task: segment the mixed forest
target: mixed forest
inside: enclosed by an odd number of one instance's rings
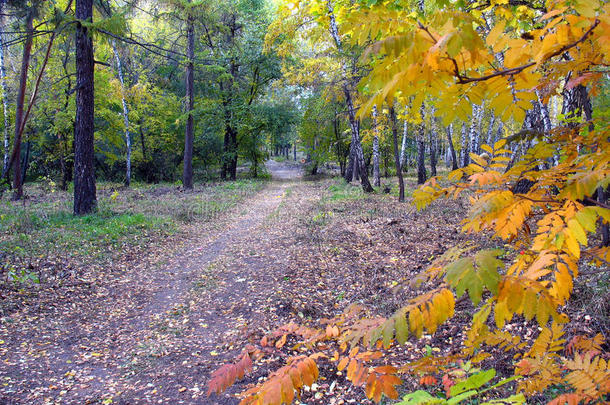
[[[597,0],[0,0],[0,73],[2,174],[0,181],[0,403],[71,403],[333,404],[602,404],[610,400],[610,4]]]

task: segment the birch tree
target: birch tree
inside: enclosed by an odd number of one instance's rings
[[[373,140],[373,168],[374,186],[380,187],[380,181],[379,158],[379,135],[378,137],[379,132],[377,118],[377,110],[376,105],[372,111],[373,129],[374,133]]]
[[[131,155],[132,151],[130,131],[129,120],[129,111],[125,95],[125,87],[121,59],[116,46],[116,41],[112,39],[111,46],[113,51],[117,73],[120,85],[123,118],[124,122],[124,133],[126,145],[126,161],[125,186],[129,187],[131,179]]]
[[[350,127],[352,135],[352,143],[353,153],[350,158],[356,163],[351,166],[357,168],[363,190],[366,192],[372,192],[373,189],[368,179],[368,174],[364,162],[364,156],[360,140],[359,123],[356,117],[356,111],[353,104],[353,97],[351,87],[351,82],[345,62],[341,62],[342,67],[343,81],[342,87],[345,99]],[[331,0],[327,0],[327,7],[329,22],[329,30],[338,51],[342,52],[342,43],[339,34],[335,16],[333,4]]]

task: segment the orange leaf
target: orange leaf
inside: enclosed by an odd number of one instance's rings
[[[286,342],[287,336],[285,333],[275,344],[276,348],[280,349],[284,346]]]
[[[388,365],[384,365],[386,366],[379,366],[374,368],[374,372],[382,374],[395,374],[397,373],[397,369],[395,367]]]
[[[420,382],[419,380],[420,385],[436,385],[438,382],[436,378],[428,375],[429,376],[424,376],[420,378]]]
[[[294,398],[294,390],[295,390],[290,374],[283,374],[281,382],[281,393],[282,401],[288,404],[291,404]]]
[[[269,385],[269,389],[264,393],[262,404],[265,405],[282,405],[282,396],[281,385],[277,384]]]
[[[293,387],[297,388],[295,389],[300,389],[303,385],[302,379],[298,369],[293,367],[291,367],[289,371],[289,375],[291,379]]]

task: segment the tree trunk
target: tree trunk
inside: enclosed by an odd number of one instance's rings
[[[422,103],[421,110],[421,114],[422,122],[419,126],[419,133],[416,140],[417,146],[417,158],[418,180],[418,184],[422,184],[426,182],[427,176],[425,165],[425,116],[424,111],[425,107]]]
[[[434,116],[434,112],[432,112],[430,119],[431,119],[430,126],[431,126],[429,135],[430,151],[430,156],[431,176],[437,176],[437,170],[436,165],[437,167],[438,145],[438,139],[436,122]]]
[[[453,124],[450,124],[447,128],[447,137],[449,148],[451,154],[452,160],[452,170],[457,170],[459,166],[457,161],[457,157],[456,152],[454,148],[452,137],[453,133]]]
[[[480,143],[482,120],[484,112],[484,103],[482,103],[481,106],[473,106],[473,120],[471,128],[470,139],[470,152],[477,154],[481,153],[480,152]]]
[[[194,19],[190,10],[187,19],[187,55],[188,61],[186,69],[186,89],[187,111],[188,115],[186,124],[185,137],[183,171],[183,186],[187,189],[193,189],[193,169],[192,164],[194,136],[194,125],[192,113],[194,102],[193,92],[194,88],[194,75],[193,71],[194,65]]]
[[[31,148],[31,141],[27,139],[26,144],[26,148],[25,155],[21,170],[21,177],[24,181],[25,180],[29,164]]]
[[[373,171],[374,185],[378,187],[380,186],[380,181],[379,158],[379,142],[377,122],[377,109],[375,105],[372,111],[373,127],[374,131],[373,146]]]
[[[4,129],[3,127],[4,135],[4,149],[3,168],[2,173],[4,174],[8,171],[9,157],[9,134],[8,89],[6,79],[6,74],[4,58],[5,51],[6,51],[4,43],[4,36],[0,31],[0,81],[2,89],[3,110],[4,118]],[[4,30],[4,7],[5,0],[0,0],[0,30]]]
[[[405,165],[406,161],[405,163],[406,155],[405,157],[407,139],[408,135],[408,123],[406,119],[405,119],[403,123],[403,136],[401,146],[400,155],[401,171]]]
[[[113,40],[111,44],[115,58],[116,67],[121,89],[121,96],[125,130],[124,129],[126,145],[126,173],[125,186],[130,187],[131,171],[131,154],[132,150],[131,143],[131,138],[129,130],[129,111],[125,97],[124,80],[121,62],[116,46],[116,42]]]
[[[461,161],[462,167],[466,167],[469,163],[469,149],[466,123],[462,123],[461,140],[461,149],[460,153],[461,157],[460,159]]]
[[[405,197],[404,186],[404,182],[401,167],[400,154],[398,146],[398,125],[396,117],[395,110],[394,106],[392,105],[389,112],[390,114],[390,119],[392,127],[393,143],[394,154],[395,160],[395,164],[399,185],[399,202],[404,202]]]
[[[425,143],[423,139],[424,135],[424,128],[422,124],[420,127],[420,136],[417,141],[417,155],[418,177],[418,184],[424,184],[427,178],[427,174],[425,166]]]
[[[360,141],[359,124],[356,118],[356,113],[353,104],[352,96],[348,82],[348,76],[346,67],[343,63],[342,67],[343,71],[343,92],[345,97],[352,136],[352,141],[354,153],[354,160],[357,160],[358,171],[362,187],[365,192],[370,192],[374,191],[368,179],[368,175],[366,167],[364,163],[364,157]],[[333,38],[338,51],[342,52],[341,40],[339,36],[338,29],[335,18],[333,6],[331,0],[327,0],[327,7],[330,20],[329,30]]]
[[[94,62],[93,43],[86,27],[77,22],[76,31],[76,86],[77,90],[76,99],[76,111],[74,141],[75,153],[74,160],[74,215],[82,215],[92,212],[96,207],[96,190],[94,164]],[[93,0],[76,0],[75,17],[79,20],[92,22]]]
[[[297,159],[296,140],[293,144],[293,160],[296,161]]]
[[[486,140],[486,144],[492,147],[494,143],[493,138],[493,129],[495,122],[495,114],[491,112],[491,115],[487,133]]]
[[[29,67],[33,37],[33,28],[34,10],[31,6],[27,13],[26,22],[26,37],[24,45],[23,52],[18,93],[17,98],[14,132],[13,165],[14,182],[13,180],[14,193],[13,198],[17,200],[21,199],[23,192],[22,185],[20,157],[21,159],[21,140],[23,131],[21,129],[24,117],[24,103],[27,84],[27,78]]]
[[[344,173],[344,177],[345,181],[349,183],[350,182],[352,181],[354,166],[354,154],[353,143],[350,143],[350,145],[347,165]]]

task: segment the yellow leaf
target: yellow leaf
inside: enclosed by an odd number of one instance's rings
[[[577,241],[570,230],[565,228],[564,232],[565,238],[565,243],[567,247],[569,252],[577,259],[580,258],[580,247]]]
[[[586,246],[587,244],[587,238],[586,234],[584,230],[580,224],[576,219],[570,219],[567,223],[567,225],[570,230],[578,242],[582,245]]]
[[[505,22],[503,21],[499,21],[492,29],[489,33],[486,39],[486,43],[490,46],[495,47],[497,41],[500,36],[504,31],[505,26]]]

